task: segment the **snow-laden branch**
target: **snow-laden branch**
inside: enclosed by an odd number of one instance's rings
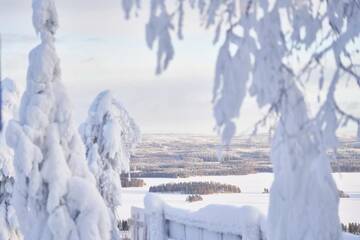
[[[189,0],[190,9],[197,9],[207,28],[215,28],[214,42],[218,42],[220,34],[225,34],[224,41],[219,50],[215,71],[215,80],[213,93],[214,113],[218,132],[222,139],[223,144],[229,144],[236,131],[235,118],[239,117],[240,110],[247,92],[255,98],[259,107],[268,106],[270,110],[265,117],[273,113],[277,116],[278,121],[272,142],[271,158],[275,176],[270,198],[269,221],[269,239],[341,239],[341,234],[338,216],[338,197],[336,187],[331,176],[331,170],[328,157],[326,153],[329,148],[336,148],[338,143],[336,135],[342,117],[359,124],[358,117],[343,111],[336,101],[335,95],[338,83],[347,78],[355,79],[359,86],[360,5],[358,0],[323,1],[311,0],[298,1],[294,0]],[[319,91],[326,91],[326,97],[315,116],[310,116],[303,91],[299,88],[309,82],[319,84]],[[171,58],[167,58],[166,67],[172,58],[174,52],[170,29],[183,24],[174,24],[175,19],[167,17],[165,21],[156,22],[151,17],[149,22],[154,29],[162,28],[161,33],[167,36],[157,43],[159,48],[170,54]],[[161,1],[151,0],[152,6],[161,6],[160,17],[173,1]],[[230,45],[236,45],[237,51],[233,56],[230,52]],[[158,54],[158,72],[167,69],[160,67]],[[325,81],[330,83],[325,90]],[[153,17],[156,12],[151,6]],[[334,72],[330,77],[328,73]]]

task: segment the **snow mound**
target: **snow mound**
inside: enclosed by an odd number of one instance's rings
[[[156,194],[152,193],[149,193],[145,195],[144,200],[144,205],[147,211],[159,212],[163,210],[164,205],[165,205],[162,199]]]
[[[155,194],[147,194],[144,200],[144,204],[146,211],[147,217],[146,217],[150,235],[150,239],[161,239],[163,234],[165,233],[165,223],[168,222],[170,223],[169,229],[175,234],[183,232],[183,230],[185,224],[190,231],[195,228],[204,229],[209,232],[220,233],[224,233],[242,236],[242,239],[265,239],[265,217],[260,211],[253,207],[249,206],[238,207],[225,205],[209,205],[196,211],[192,211],[173,207],[165,203]]]
[[[165,207],[165,215],[166,219],[169,219],[179,223],[185,223],[191,226],[206,229],[213,232],[223,232],[231,234],[243,236],[243,239],[260,239],[260,235],[264,233],[265,219],[263,215],[256,208],[249,206],[238,207],[223,205],[209,205],[194,212],[193,212],[168,206]]]

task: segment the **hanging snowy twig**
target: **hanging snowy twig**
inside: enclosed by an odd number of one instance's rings
[[[348,49],[358,49],[360,30],[358,25],[360,21],[360,5],[358,0],[353,1],[279,0],[272,1],[266,0],[255,1],[251,0],[195,0],[190,2],[190,7],[198,9],[200,16],[205,20],[205,28],[216,27],[214,41],[217,42],[221,33],[225,34],[225,42],[220,48],[217,59],[213,94],[214,114],[218,132],[221,136],[223,144],[229,144],[231,139],[235,134],[234,118],[238,117],[247,91],[255,98],[259,107],[270,106],[268,116],[273,112],[278,116],[278,123],[273,137],[271,155],[275,177],[270,196],[269,221],[269,239],[321,239],[336,240],[341,238],[341,231],[337,212],[338,206],[338,193],[331,175],[331,171],[327,149],[337,147],[336,131],[340,126],[339,115],[346,116],[358,124],[358,117],[346,113],[339,108],[334,97],[337,83],[350,76],[359,86],[358,58],[352,57]],[[327,91],[327,96],[315,117],[309,115],[304,94],[300,88],[311,82],[319,83],[319,91]],[[330,77],[330,87],[324,90],[329,77],[325,74],[330,67],[323,63],[324,59],[332,60],[335,64],[335,74]],[[164,26],[163,22],[152,21],[152,28]],[[235,45],[237,49],[235,55],[230,54],[229,45]],[[166,69],[161,67],[158,54],[158,73]],[[166,9],[166,0],[161,1],[162,9]],[[346,66],[342,61],[343,57],[348,60]],[[170,35],[167,35],[167,43],[171,43]],[[359,49],[351,53],[359,56]],[[229,17],[224,17],[224,8]],[[238,29],[241,33],[235,33],[234,29]],[[167,28],[163,33],[170,33]],[[169,52],[173,53],[172,44]],[[250,89],[246,88],[249,82]],[[296,56],[298,61],[294,64]]]

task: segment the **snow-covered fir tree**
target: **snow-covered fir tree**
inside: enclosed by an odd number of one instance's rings
[[[117,209],[121,204],[121,186],[120,173],[130,173],[130,156],[135,147],[140,140],[140,132],[138,127],[123,105],[115,98],[111,91],[102,91],[95,99],[91,105],[89,110],[87,119],[80,127],[81,136],[86,146],[86,154],[89,166],[96,178],[97,186],[101,194],[105,200],[113,219],[113,239],[119,239],[118,219],[122,216],[117,216]]]
[[[13,160],[14,156],[11,148],[7,146],[4,131],[0,133],[0,198],[0,240],[19,240],[23,238],[20,232],[17,216],[11,201],[14,184],[14,177]],[[14,118],[17,118],[17,114],[20,98],[20,94],[14,81],[8,78],[1,81],[2,106],[1,106],[3,126],[3,129],[6,129],[8,121]]]
[[[338,144],[336,132],[339,127],[350,122],[360,125],[360,118],[349,112],[344,111],[336,100],[337,85],[346,79],[360,88],[359,56],[360,14],[360,5],[358,0],[330,0],[326,1],[310,0],[223,0],[197,0],[183,1],[150,0],[150,19],[146,26],[146,42],[149,47],[157,46],[157,68],[155,72],[160,73],[167,68],[174,55],[172,30],[176,29],[178,38],[182,39],[185,3],[189,3],[187,10],[197,9],[206,28],[215,27],[214,43],[224,39],[220,48],[215,69],[215,80],[213,93],[214,113],[217,129],[224,145],[229,144],[236,131],[234,119],[239,116],[241,107],[247,92],[255,98],[260,108],[267,108],[265,117],[255,124],[255,130],[262,124],[267,123],[270,117],[276,120],[275,132],[272,136],[271,158],[274,172],[274,180],[271,191],[268,220],[268,239],[273,240],[298,240],[302,239],[315,240],[335,240],[342,238],[338,214],[339,201],[336,186],[332,177],[329,158],[327,152],[331,149],[336,149]],[[314,114],[310,114],[305,93],[307,85],[318,86],[318,108]],[[134,6],[140,7],[139,0],[123,0],[123,8],[128,18]],[[233,55],[229,48],[234,46],[236,50]]]
[[[7,143],[14,149],[15,183],[13,198],[14,206],[19,219],[21,230],[26,240],[110,240],[111,222],[105,203],[97,190],[94,178],[87,165],[84,148],[80,137],[73,124],[71,106],[61,79],[60,62],[55,50],[55,34],[58,27],[58,19],[54,0],[33,0],[33,25],[42,42],[30,52],[26,89],[22,97],[19,114],[19,121],[10,121],[6,133]]]

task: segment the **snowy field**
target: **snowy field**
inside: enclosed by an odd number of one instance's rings
[[[173,206],[195,210],[209,204],[222,204],[239,206],[246,205],[254,206],[266,214],[268,206],[269,195],[262,193],[264,188],[270,188],[273,177],[273,173],[260,173],[240,176],[206,176],[174,179],[170,178],[143,178],[147,185],[142,188],[125,188],[122,195],[123,201],[123,205],[120,210],[121,213],[124,218],[130,217],[130,212],[131,206],[143,207],[143,200],[144,196],[148,191],[148,187],[164,183],[177,182],[200,181],[211,181],[236,185],[240,187],[242,193],[238,194],[229,193],[223,194],[203,195],[203,201],[192,203],[185,202],[186,195],[180,194],[159,194],[167,203]],[[338,188],[350,195],[350,198],[344,198],[340,199],[340,211],[339,211],[341,222],[345,223],[352,222],[360,222],[360,173],[334,173],[334,177],[336,181]]]

